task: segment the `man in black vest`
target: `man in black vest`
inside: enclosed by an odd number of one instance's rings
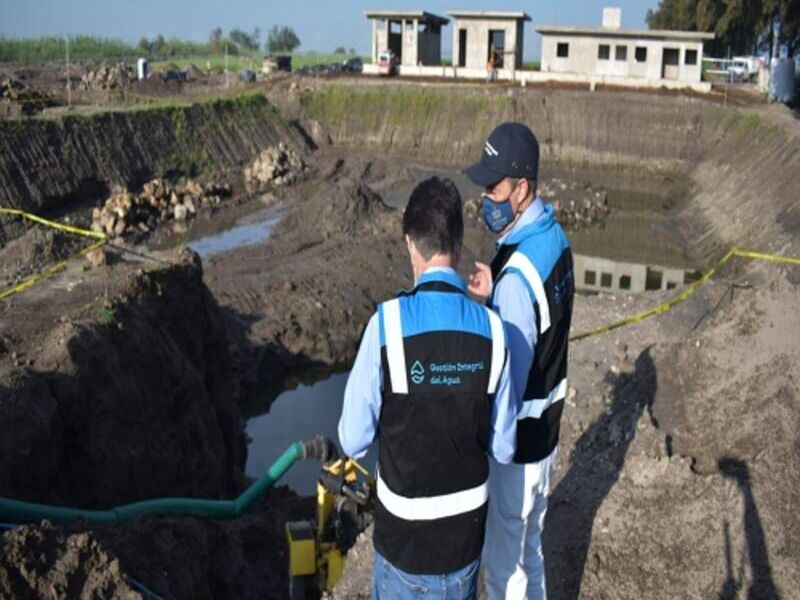
[[[403,217],[403,230],[415,279],[415,287],[380,305],[366,327],[345,391],[339,434],[342,449],[350,456],[362,457],[377,436],[379,445],[374,540],[373,598],[416,598],[428,594],[437,598],[474,598],[487,510],[489,464],[487,451],[500,463],[509,463],[513,457],[518,408],[513,402],[504,328],[497,314],[468,298],[465,283],[455,271],[464,235],[460,195],[451,181],[431,177],[413,191]]]
[[[488,303],[503,319],[509,341],[513,387],[520,410],[517,429],[517,447],[513,463],[508,465],[492,462],[490,470],[490,501],[484,557],[489,600],[530,598],[537,600],[547,598],[541,540],[551,477],[556,456],[561,415],[567,390],[567,351],[574,292],[572,256],[569,240],[554,217],[552,206],[546,206],[536,194],[539,157],[538,140],[526,125],[511,122],[501,124],[492,132],[484,146],[480,161],[465,171],[472,181],[485,189],[482,208],[486,226],[499,236],[496,255],[491,266],[476,262],[477,272],[470,277],[469,291],[479,297],[488,299]]]

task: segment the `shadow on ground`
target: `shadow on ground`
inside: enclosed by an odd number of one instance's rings
[[[613,386],[610,403],[605,412],[586,429],[577,441],[570,456],[568,470],[551,495],[543,539],[549,597],[558,600],[573,600],[580,596],[581,584],[585,568],[594,569],[599,567],[600,556],[588,556],[596,513],[618,479],[629,447],[635,435],[637,424],[642,415],[653,403],[657,388],[656,370],[649,348],[641,353],[635,362],[635,371],[630,374],[611,375]]]
[[[731,551],[730,526],[728,521],[724,521],[724,543],[726,563],[726,578],[718,595],[719,600],[733,600],[737,598],[747,598],[747,600],[779,600],[780,596],[775,585],[768,556],[765,531],[761,521],[753,492],[748,465],[744,460],[726,457],[718,461],[719,472],[724,477],[735,480],[742,494],[744,509],[743,524],[746,541],[746,551],[742,553],[742,562],[737,566],[735,575]],[[738,593],[744,586],[744,556],[748,556],[751,577],[746,596],[742,596]]]

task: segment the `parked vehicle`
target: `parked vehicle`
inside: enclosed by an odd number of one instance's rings
[[[378,59],[378,74],[384,76],[393,76],[397,74],[397,59],[395,55],[392,51],[384,51],[379,54]]]
[[[342,69],[344,72],[359,73],[363,71],[363,60],[359,57],[353,57],[346,60],[342,62]]]

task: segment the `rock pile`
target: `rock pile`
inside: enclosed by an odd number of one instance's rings
[[[569,199],[563,201],[557,200],[552,202],[557,217],[560,223],[568,230],[575,231],[602,221],[606,218],[610,210],[606,202],[605,195],[603,194],[595,199],[589,198],[585,198],[581,200]]]
[[[53,97],[46,93],[32,89],[16,79],[11,78],[0,81],[0,101],[4,101],[0,107],[0,117],[8,117],[19,116],[19,114],[32,115],[44,108],[54,105]],[[11,107],[18,109],[13,111]]]
[[[81,78],[80,89],[89,90],[111,90],[129,87],[136,78],[135,74],[124,63],[111,66],[107,64],[102,64],[97,68],[89,71]]]
[[[94,209],[92,215],[92,230],[104,233],[109,237],[125,235],[129,233],[147,234],[160,224],[171,220],[180,223],[192,218],[201,209],[219,204],[222,198],[230,196],[232,191],[230,185],[204,184],[191,180],[178,184],[172,184],[161,178],[156,178],[144,185],[141,193],[137,194],[126,191],[113,194],[102,206]]]
[[[568,230],[575,231],[602,221],[606,218],[610,211],[607,201],[607,192],[582,183],[562,181],[556,177],[539,184],[538,194],[547,203],[552,204],[559,222]],[[481,221],[483,217],[479,199],[469,199],[464,204],[464,210],[466,217]]]
[[[254,184],[272,184],[278,186],[291,184],[308,171],[308,167],[296,152],[288,148],[282,141],[278,146],[272,146],[261,152],[251,164],[244,169],[244,178],[247,183]]]

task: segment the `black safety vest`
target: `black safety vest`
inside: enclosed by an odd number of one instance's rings
[[[464,567],[481,555],[486,513],[488,466],[487,458],[492,400],[506,356],[502,322],[495,313],[469,299],[461,288],[433,278],[379,307],[383,385],[381,413],[378,426],[379,456],[374,542],[377,551],[398,568],[414,574],[446,574]]]
[[[567,389],[568,343],[574,296],[573,258],[569,242],[563,230],[553,216],[552,207],[546,205],[544,214],[535,222],[522,230],[515,238],[523,238],[516,243],[500,246],[491,266],[494,284],[509,272],[515,272],[523,279],[529,291],[536,317],[537,337],[534,349],[534,358],[523,396],[523,407],[517,423],[517,446],[514,461],[518,463],[530,463],[544,459],[554,450],[559,441],[560,425]]]

